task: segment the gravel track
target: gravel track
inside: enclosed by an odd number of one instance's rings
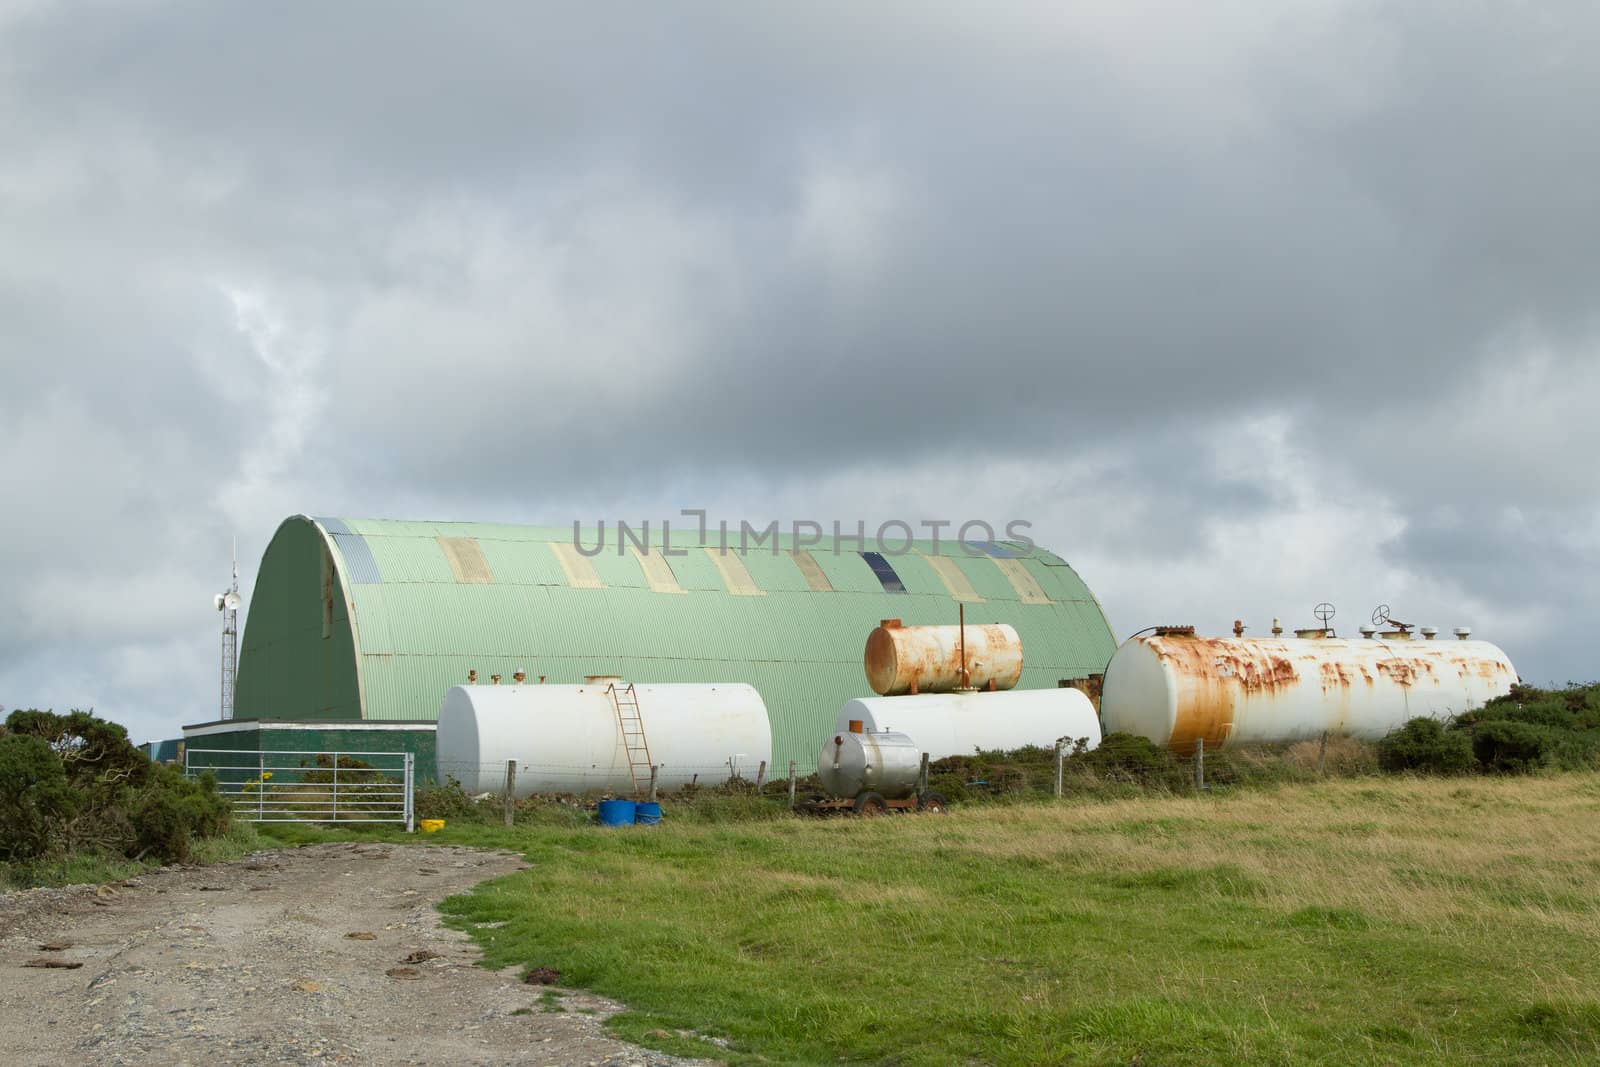
[[[465,935],[442,926],[434,904],[451,894],[522,867],[521,857],[503,852],[372,843],[323,845],[262,852],[237,862],[205,867],[170,867],[113,886],[31,890],[0,895],[0,1061],[9,1066],[75,1064],[259,1064],[488,1065],[511,1064],[668,1065],[697,1063],[628,1045],[607,1035],[601,1022],[623,1006],[586,994],[558,989],[564,1012],[540,1006],[546,987],[524,985],[515,969],[496,973],[475,965],[480,955]],[[39,960],[81,964],[78,968],[25,966]]]

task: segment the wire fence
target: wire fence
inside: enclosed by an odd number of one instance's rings
[[[500,794],[506,790],[508,762],[515,762],[513,791],[525,796],[531,793],[583,795],[593,793],[634,791],[647,785],[653,769],[656,789],[670,792],[687,787],[714,787],[736,782],[761,783],[771,778],[787,776],[787,764],[777,776],[765,761],[736,755],[719,762],[675,763],[661,761],[631,769],[627,761],[620,758],[609,763],[550,763],[520,760],[487,762],[438,760],[435,766],[438,784],[454,781],[470,794]]]
[[[412,830],[414,822],[414,755],[402,752],[290,751],[208,749],[186,749],[184,771],[191,779],[210,773],[217,782],[218,792],[231,804],[235,818],[256,823],[396,823]]]

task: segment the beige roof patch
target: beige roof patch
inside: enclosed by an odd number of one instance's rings
[[[816,592],[833,592],[834,588],[827,576],[815,559],[808,551],[800,549],[790,551],[791,557],[805,578],[810,590]]]
[[[1018,595],[1020,601],[1027,604],[1046,604],[1052,603],[1037,581],[1020,559],[991,557]]]
[[[568,542],[553,542],[547,542],[550,550],[555,556],[565,574],[569,587],[578,588],[599,589],[605,587],[590,559],[578,552],[576,546]]]
[[[715,548],[707,546],[703,549],[716,566],[729,593],[744,596],[765,596],[766,592],[757,586],[741,558],[737,555],[730,552],[722,552]]]
[[[495,578],[476,538],[440,536],[436,539],[449,565],[456,582],[463,584],[492,584]]]
[[[954,600],[968,602],[983,602],[983,598],[978,593],[955,560],[947,556],[931,555],[919,552],[920,556],[929,563]]]
[[[630,545],[630,551],[639,563],[649,588],[654,592],[680,594],[688,593],[678,582],[667,560],[658,548],[653,548],[646,552],[641,552],[637,546]]]

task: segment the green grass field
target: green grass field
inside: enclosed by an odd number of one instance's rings
[[[533,867],[445,902],[443,911],[480,940],[492,965],[555,966],[566,983],[616,997],[633,1009],[613,1023],[623,1035],[663,1049],[766,1062],[1197,1064],[1201,1063],[1539,1064],[1600,1062],[1600,780],[1588,774],[1504,779],[1359,779],[1203,796],[961,807],[948,817],[723,822],[671,817],[657,829],[607,830],[553,821],[512,830],[449,826],[439,837],[454,842],[509,845],[527,853]],[[687,1030],[728,1040],[722,1049],[672,1036]]]

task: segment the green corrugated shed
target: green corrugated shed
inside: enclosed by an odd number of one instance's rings
[[[893,574],[882,578],[854,543],[811,545],[812,578],[790,551],[790,537],[739,552],[736,531],[729,551],[750,577],[724,575],[715,530],[708,547],[675,528],[671,556],[661,558],[675,587],[654,586],[632,548],[620,554],[611,529],[603,553],[586,560],[596,582],[568,567],[585,568],[570,528],[294,517],[282,523],[263,558],[243,635],[235,709],[240,719],[433,721],[446,691],[475,669],[481,682],[522,669],[558,684],[580,683],[586,675],[616,674],[637,682],[748,682],[762,693],[774,726],[774,773],[785,773],[788,759],[807,767],[845,700],[869,694],[861,662],[866,636],[882,618],[900,618],[907,624],[954,623],[962,595],[969,623],[1004,622],[1016,627],[1025,648],[1021,687],[1038,688],[1103,671],[1116,643],[1101,607],[1074,570],[1053,553],[1008,542],[938,545],[958,573],[944,574],[925,558],[936,546],[921,540],[906,554],[884,557]],[[585,530],[580,543],[592,550],[599,535]]]

